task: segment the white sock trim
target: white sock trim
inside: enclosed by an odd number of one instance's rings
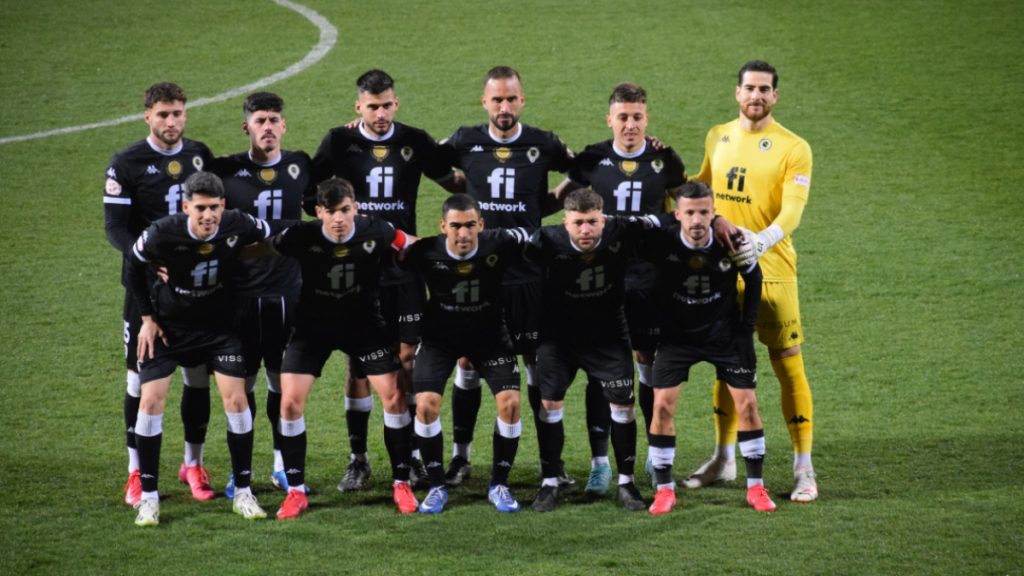
[[[147,414],[139,411],[136,418],[135,430],[136,436],[153,437],[162,434],[162,422],[163,414]]]
[[[373,403],[372,395],[362,398],[353,398],[346,396],[344,401],[345,403],[345,410],[350,411],[370,413],[372,411]]]
[[[279,420],[279,427],[281,435],[285,437],[295,437],[305,432],[306,426],[304,416],[300,416],[297,420],[287,420],[283,418]]]
[[[253,421],[251,412],[247,409],[241,412],[233,413],[225,412],[227,419],[227,427],[229,431],[235,434],[245,434],[253,431]]]
[[[496,421],[498,434],[502,437],[512,439],[517,438],[521,436],[522,428],[521,420],[511,424],[505,423],[499,417]]]
[[[439,435],[442,431],[441,422],[439,418],[430,423],[422,423],[418,418],[414,420],[414,428],[417,435],[424,438],[431,438]]]
[[[412,418],[406,410],[398,414],[384,413],[384,424],[386,428],[396,429],[400,429],[405,427],[412,422]]]

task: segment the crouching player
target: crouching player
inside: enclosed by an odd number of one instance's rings
[[[352,357],[354,367],[366,375],[382,402],[384,413],[384,438],[393,472],[393,500],[402,514],[415,512],[418,504],[409,484],[409,441],[412,419],[407,410],[404,391],[398,384],[397,373],[400,363],[378,303],[378,289],[382,260],[408,244],[411,238],[382,219],[358,216],[352,185],[344,180],[333,178],[318,184],[316,212],[319,221],[299,224],[274,237],[272,246],[280,253],[297,259],[301,267],[302,285],[294,330],[285,351],[282,366],[281,447],[289,489],[286,497],[276,515],[280,519],[296,518],[308,507],[305,485],[306,431],[304,416],[305,401],[333,350],[341,350]]]
[[[162,437],[162,418],[171,376],[178,366],[194,367],[204,363],[213,371],[222,399],[228,423],[227,439],[236,486],[232,509],[247,519],[265,518],[250,488],[253,441],[253,424],[245,393],[245,369],[241,342],[231,330],[230,292],[223,279],[229,278],[244,246],[265,239],[270,233],[267,223],[235,210],[225,210],[223,181],[211,173],[197,172],[186,180],[181,213],[161,218],[144,231],[135,244],[128,259],[129,288],[140,309],[142,320],[137,349],[141,387],[141,400],[135,428],[142,487],[135,523],[141,527],[159,524],[158,469]],[[150,265],[164,268],[166,279],[158,281]]]
[[[753,343],[753,331],[759,307],[762,275],[756,260],[749,252],[731,253],[714,241],[711,225],[715,210],[711,188],[697,181],[683,185],[675,212],[679,224],[665,228],[642,247],[641,254],[657,264],[660,272],[659,304],[663,314],[660,338],[654,362],[654,412],[650,429],[651,452],[657,486],[656,498],[649,508],[651,514],[667,514],[677,502],[672,471],[676,443],[673,419],[681,382],[686,381],[690,367],[701,360],[715,365],[718,378],[726,382],[739,414],[739,447],[746,464],[747,480],[747,502],[757,511],[770,512],[776,508],[763,484],[762,469],[765,451],[764,433],[756,402],[756,360]],[[742,306],[737,300],[737,275],[742,276],[745,286]]]

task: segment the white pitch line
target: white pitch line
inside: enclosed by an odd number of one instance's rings
[[[320,39],[314,48],[300,61],[279,72],[245,85],[211,97],[199,98],[188,103],[188,110],[209,104],[221,102],[262,88],[300,73],[313,65],[324,57],[333,47],[337,41],[338,31],[328,20],[316,12],[304,6],[288,0],[273,0],[274,3],[298,13],[315,25],[320,30]],[[142,120],[144,115],[140,113],[99,122],[44,131],[23,135],[0,138],[0,145],[39,139],[79,132],[98,128],[109,127]]]

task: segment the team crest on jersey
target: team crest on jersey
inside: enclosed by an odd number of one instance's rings
[[[172,160],[167,164],[166,168],[168,175],[175,179],[176,179],[181,175],[182,171],[182,165],[176,160]]]
[[[333,248],[333,253],[336,258],[345,258],[348,254],[348,248],[343,245],[338,245]]]
[[[238,238],[237,234],[226,239],[226,244],[230,247],[232,248],[237,244]]]
[[[388,157],[390,153],[390,149],[385,146],[374,146],[371,150],[372,155],[378,162],[382,162]]]
[[[506,147],[499,147],[493,150],[494,157],[500,162],[503,163],[510,159],[512,155],[512,151]]]
[[[772,141],[768,138],[764,138],[759,141],[758,145],[760,152],[766,152],[770,150],[772,146]]]
[[[498,263],[499,258],[497,254],[492,254],[486,257],[485,261],[488,266],[493,267]]]
[[[298,179],[301,172],[300,167],[296,164],[293,163],[288,166],[287,171],[290,176],[294,179]]]
[[[724,258],[719,261],[718,266],[722,272],[726,272],[732,268],[732,261],[728,258]]]
[[[582,262],[586,264],[590,264],[594,260],[595,256],[593,252],[587,252],[585,253],[581,253],[579,257]]]
[[[539,149],[535,147],[531,147],[527,152],[527,156],[530,162],[534,163],[540,155]]]
[[[695,255],[690,257],[688,263],[691,269],[698,270],[703,269],[705,262],[703,256]]]
[[[619,167],[622,172],[627,176],[632,176],[636,171],[638,167],[638,162],[631,160],[624,160],[619,163]]]
[[[204,243],[199,245],[197,249],[197,253],[204,256],[211,254],[214,250],[213,244],[209,243]]]
[[[192,161],[193,165],[197,171],[202,171],[204,166],[202,158],[199,156],[195,156]]]
[[[465,275],[471,274],[474,270],[474,266],[472,262],[460,262],[456,265],[455,269],[458,274]]]
[[[108,195],[116,196],[122,194],[122,187],[117,181],[112,178],[107,178],[105,185],[105,190]]]
[[[413,156],[413,150],[410,146],[406,146],[401,148],[400,153],[403,159],[407,162],[411,160]]]
[[[276,179],[277,175],[276,171],[272,168],[264,168],[257,173],[259,180],[265,184],[271,184]]]
[[[362,245],[365,251],[369,253],[372,253],[377,243],[373,240],[366,240]]]
[[[651,167],[656,174],[660,174],[664,167],[664,162],[660,159],[654,159],[651,163]]]

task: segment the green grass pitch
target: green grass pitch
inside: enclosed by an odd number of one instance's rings
[[[314,151],[327,129],[353,118],[354,79],[369,67],[381,67],[396,77],[400,120],[444,138],[460,125],[485,121],[479,102],[483,73],[503,63],[521,70],[526,98],[523,121],[555,131],[575,150],[608,137],[606,100],[614,84],[629,79],[649,89],[650,132],[677,148],[693,174],[699,166],[706,129],[735,116],[735,70],[749,58],[769,59],[782,73],[776,119],[809,141],[814,151],[814,187],[795,241],[799,254],[807,369],[816,400],[815,458],[822,498],[811,506],[790,504],[790,448],[769,363],[760,349],[760,397],[767,436],[766,482],[781,507],[770,516],[746,509],[739,484],[682,493],[683,505],[667,518],[625,513],[610,499],[587,503],[579,490],[552,514],[497,515],[485,499],[493,403],[485,398],[474,453],[479,476],[455,493],[441,517],[400,517],[390,504],[382,436],[375,431],[370,450],[377,471],[370,491],[346,496],[334,490],[346,457],[340,362],[333,360],[309,401],[311,510],[299,521],[246,523],[231,512],[228,500],[197,504],[174,479],[182,437],[172,390],[162,461],[162,526],[140,530],[119,496],[125,473],[121,408],[124,380],[121,356],[119,259],[103,238],[101,191],[105,164],[113,153],[146,134],[142,121],[0,146],[0,574],[671,574],[1021,574],[1024,545],[1022,322],[1024,251],[1021,246],[1024,129],[1020,120],[1024,14],[1013,1],[708,2],[523,1],[510,3],[404,1],[385,4],[302,0],[338,28],[338,42],[322,61],[269,87],[288,101],[286,148]],[[4,2],[0,24],[0,139],[141,113],[142,90],[157,80],[177,80],[194,99],[219,94],[285,69],[316,45],[319,33],[304,17],[270,1],[139,3],[122,0]],[[698,465],[711,450],[710,370],[700,369],[685,387],[679,408],[678,473]],[[239,97],[190,110],[187,134],[224,155],[244,148]],[[567,466],[579,478],[588,469],[581,386],[575,386],[566,409]],[[512,489],[527,504],[537,487],[536,437],[527,417]],[[269,429],[262,413],[256,422],[255,487],[269,512],[282,500],[269,483]],[[206,460],[221,488],[230,468],[216,395]],[[420,202],[420,232],[435,231],[442,190],[426,182]],[[382,427],[379,404],[371,418],[371,431]]]

